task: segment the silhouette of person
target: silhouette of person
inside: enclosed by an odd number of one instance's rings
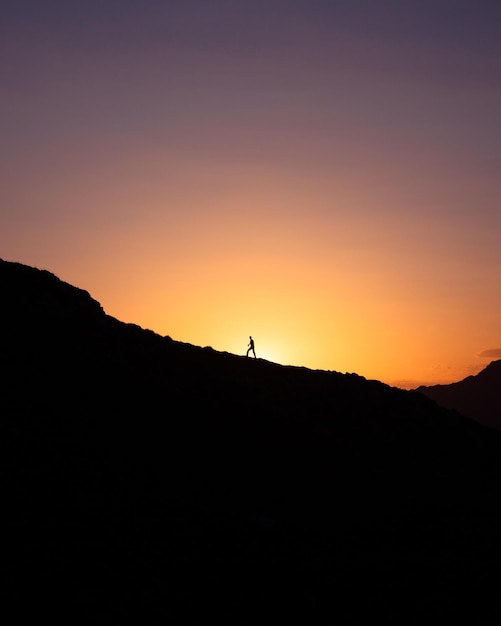
[[[256,355],[254,347],[254,341],[251,335],[249,338],[250,339],[249,346],[247,352],[247,356],[249,356],[249,352],[252,351],[255,359],[256,357]]]

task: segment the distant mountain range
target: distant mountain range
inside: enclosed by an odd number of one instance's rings
[[[462,414],[490,427],[501,430],[501,360],[492,362],[476,376],[470,376],[459,382],[445,385],[423,386],[419,387],[417,391],[424,394],[446,408],[454,409]]]
[[[2,513],[2,622],[11,626],[45,621],[55,624],[165,624],[274,625],[359,624],[500,623],[499,573],[501,569],[501,434],[436,403],[422,393],[401,390],[359,376],[281,365],[186,344],[110,317],[88,293],[43,270],[0,260],[1,325],[0,362],[0,441]]]

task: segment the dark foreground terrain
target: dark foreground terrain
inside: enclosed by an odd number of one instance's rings
[[[183,344],[110,318],[87,293],[62,282],[49,273],[0,260],[1,320],[1,520],[3,585],[0,611],[2,624],[210,624],[406,624],[500,624],[499,574],[501,566],[501,446],[499,433],[440,407],[420,393],[403,391],[354,375],[286,367]]]

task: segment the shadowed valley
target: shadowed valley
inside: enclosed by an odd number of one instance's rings
[[[440,406],[421,393],[400,390],[359,376],[284,366],[185,344],[109,317],[87,292],[65,283],[48,272],[0,260],[1,318],[1,452],[3,569],[8,574],[3,603],[12,625],[41,620],[69,624],[209,624],[361,624],[378,619],[388,623],[423,624],[435,620],[490,624],[501,620],[498,584],[501,550],[500,526],[501,442],[498,432]]]

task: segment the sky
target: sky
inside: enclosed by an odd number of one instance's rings
[[[0,258],[49,270],[63,280],[88,291],[110,315],[184,342],[245,355],[250,335],[254,336],[257,356],[286,365],[354,373],[404,388],[457,381],[476,373],[501,356],[501,2],[497,0],[86,0],[5,0],[0,11]]]

